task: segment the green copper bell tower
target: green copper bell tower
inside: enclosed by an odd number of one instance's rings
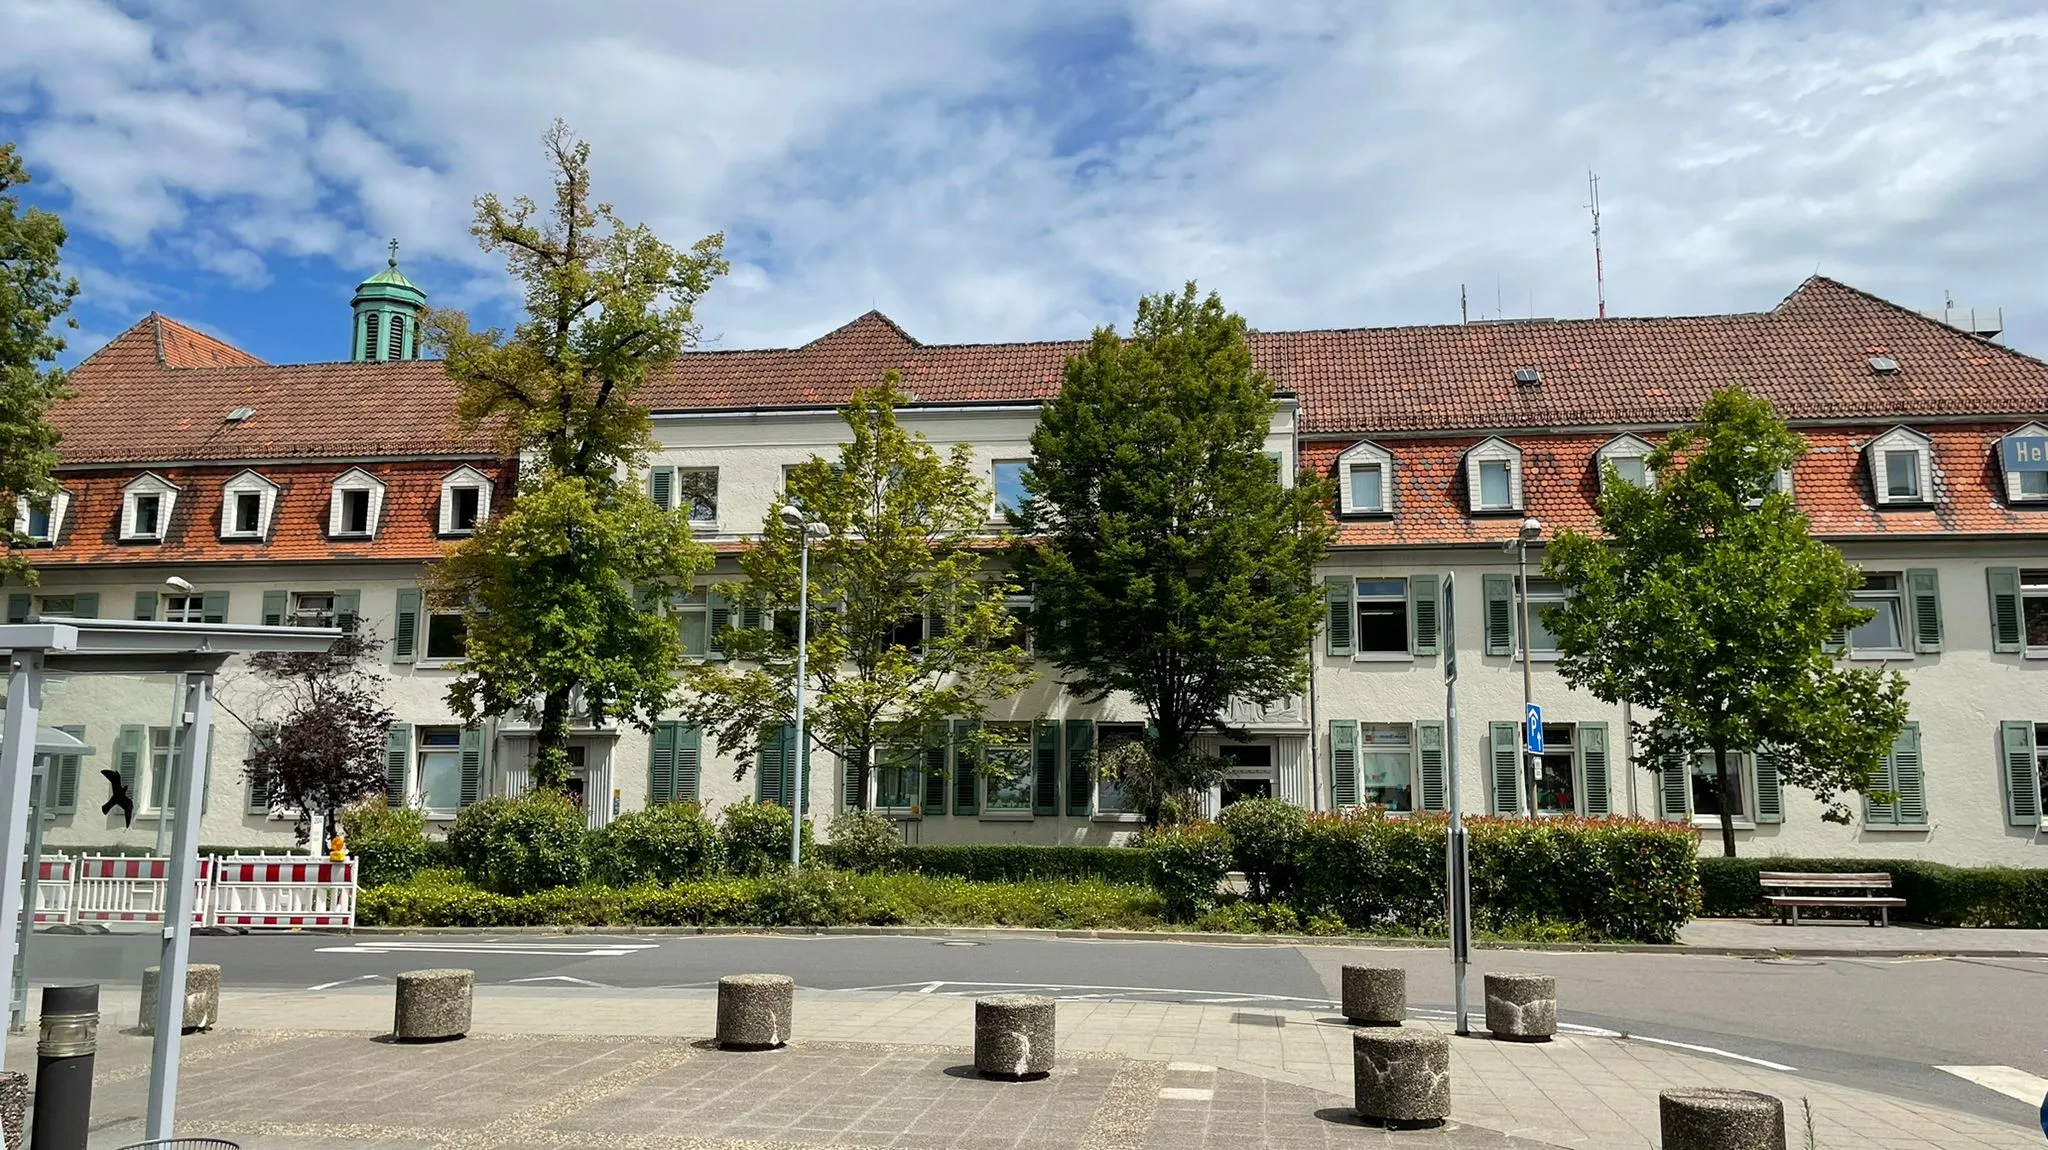
[[[352,300],[353,323],[352,360],[357,362],[417,359],[419,355],[420,326],[426,302],[425,293],[399,272],[397,260],[398,240],[391,240],[388,267],[359,284]]]

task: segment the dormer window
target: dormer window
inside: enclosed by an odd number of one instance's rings
[[[1468,451],[1465,460],[1469,507],[1474,512],[1500,512],[1522,510],[1523,504],[1522,453],[1514,445],[1497,437],[1485,440]]]
[[[69,494],[60,489],[52,495],[46,507],[38,508],[26,498],[18,499],[14,530],[16,534],[26,536],[32,543],[43,545],[53,544],[61,533],[70,500]]]
[[[1603,491],[1606,486],[1610,464],[1621,480],[1639,488],[1651,486],[1654,481],[1647,465],[1647,458],[1652,449],[1648,443],[1632,435],[1624,435],[1610,441],[1599,449],[1595,462],[1599,470]]]
[[[463,467],[442,479],[439,521],[439,533],[444,536],[473,534],[488,514],[493,485],[489,479],[473,468]]]
[[[267,537],[279,489],[265,478],[253,471],[245,471],[228,482],[224,488],[220,536],[223,540],[248,539],[259,540]]]
[[[1348,515],[1370,515],[1389,514],[1392,510],[1392,454],[1376,444],[1361,441],[1338,456],[1337,467],[1340,489],[1340,513]]]
[[[385,488],[383,483],[360,468],[349,471],[336,480],[333,486],[330,510],[329,535],[340,538],[362,538],[374,536],[378,528]]]
[[[128,484],[124,491],[119,538],[127,542],[160,542],[163,538],[179,489],[151,473],[145,473]]]
[[[1873,439],[1866,449],[1876,501],[1879,506],[1896,505],[1925,505],[1933,502],[1932,450],[1930,438],[1902,426]]]
[[[2048,504],[2048,429],[2039,424],[2030,424],[2002,437],[1999,446],[2000,465],[2004,473],[2008,499],[2011,503],[2035,503]]]

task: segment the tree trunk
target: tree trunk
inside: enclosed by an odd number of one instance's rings
[[[873,775],[875,747],[869,746],[858,749],[857,788],[852,805],[855,809],[864,811],[869,809],[870,781]]]
[[[532,786],[536,789],[559,790],[567,779],[570,706],[570,692],[567,688],[547,693],[543,702],[541,722],[535,741],[535,757],[531,777]]]
[[[1731,783],[1732,779],[1726,747],[1718,745],[1714,748],[1720,811],[1721,834],[1724,857],[1733,858],[1737,855],[1733,824],[1737,813],[1731,809],[1730,799],[1734,792]]]

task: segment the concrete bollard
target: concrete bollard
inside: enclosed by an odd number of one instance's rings
[[[1056,1036],[1055,1001],[1047,996],[1010,994],[978,998],[975,1003],[975,1069],[982,1077],[1012,1080],[1027,1080],[1045,1077],[1054,1068]]]
[[[773,974],[741,974],[721,977],[718,983],[716,1041],[721,1048],[735,1050],[767,1050],[781,1047],[789,1041],[793,1027],[794,980],[788,976]]]
[[[1346,1020],[1356,1025],[1371,1026],[1400,1026],[1406,1017],[1406,973],[1404,969],[1345,965],[1341,969],[1342,1013]]]
[[[427,969],[407,972],[397,975],[393,1037],[400,1042],[420,1042],[463,1038],[472,1023],[473,971],[465,969]]]
[[[1516,1041],[1540,1042],[1549,1040],[1556,1031],[1557,1008],[1555,980],[1552,976],[1526,973],[1489,974],[1484,975],[1486,1025],[1494,1038]]]
[[[1753,1091],[1711,1087],[1666,1090],[1660,1093],[1661,1150],[1788,1150],[1783,1101],[1776,1097]]]
[[[1436,1124],[1448,1117],[1450,1109],[1449,1037],[1433,1030],[1417,1028],[1376,1028],[1354,1032],[1354,1108],[1361,1118],[1392,1125],[1413,1126]]]
[[[24,1144],[28,1098],[28,1080],[25,1073],[18,1071],[0,1071],[0,1137],[4,1137],[5,1150],[21,1150]]]
[[[215,964],[192,963],[187,965],[183,1030],[188,1033],[212,1028],[218,1020],[221,967]],[[153,1034],[161,974],[160,967],[150,966],[143,972],[138,1028],[143,1034]]]

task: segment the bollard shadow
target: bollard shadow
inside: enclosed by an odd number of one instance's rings
[[[467,1035],[455,1035],[432,1038],[402,1039],[391,1033],[374,1035],[370,1040],[374,1043],[396,1046],[429,1046],[449,1044],[463,1040]]]
[[[1405,1122],[1389,1120],[1365,1119],[1349,1108],[1328,1107],[1316,1110],[1313,1116],[1329,1124],[1360,1129],[1383,1130],[1427,1130],[1443,1128],[1446,1124],[1445,1120],[1439,1119],[1414,1122]]]
[[[1041,1072],[1019,1076],[989,1076],[981,1074],[973,1064],[964,1064],[945,1068],[942,1073],[949,1077],[998,1083],[1037,1082],[1051,1078],[1050,1072]]]

